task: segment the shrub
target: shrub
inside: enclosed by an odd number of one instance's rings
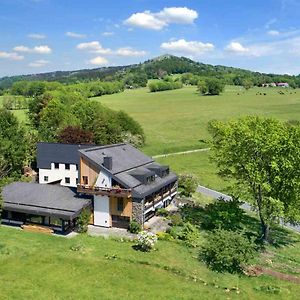
[[[227,230],[235,230],[239,229],[244,218],[245,211],[240,208],[241,203],[235,200],[233,201],[225,201],[224,199],[220,199],[213,203],[206,205],[204,210],[205,216],[202,221],[202,225],[204,229],[211,230],[215,229],[220,228]]]
[[[166,232],[159,232],[156,234],[159,241],[160,240],[170,241],[174,240],[173,236]]]
[[[183,221],[181,215],[178,213],[176,213],[170,216],[170,220],[173,226],[179,226],[183,225]]]
[[[255,248],[253,242],[244,237],[241,233],[231,231],[227,231],[222,229],[218,229],[210,233],[205,243],[200,251],[199,259],[206,263],[208,267],[215,271],[222,272],[237,273],[241,273],[243,269],[243,265],[248,263],[249,260],[253,257]]]
[[[154,247],[157,241],[157,237],[154,233],[145,231],[143,231],[138,234],[136,248],[142,251],[147,252],[148,252],[155,248]]]
[[[194,192],[195,192],[198,185],[198,181],[196,177],[194,175],[190,174],[181,174],[179,175],[178,186],[179,190],[182,196],[191,197]]]
[[[166,217],[170,214],[169,213],[165,208],[160,208],[156,210],[156,215]]]
[[[200,235],[198,227],[188,222],[183,224],[183,226],[174,226],[169,229],[168,232],[173,238],[181,240],[185,242],[187,246],[191,247],[195,247],[199,245],[199,241]]]
[[[182,226],[183,228],[181,234],[178,238],[184,241],[185,241],[186,245],[190,247],[196,247],[199,245],[199,241],[200,235],[198,227],[195,226],[190,223],[186,223]]]
[[[90,210],[86,209],[84,209],[79,216],[77,220],[77,231],[80,233],[86,233],[88,229],[88,225],[90,220],[91,214]]]
[[[134,221],[134,220],[129,223],[128,231],[131,233],[135,234],[139,233],[142,229],[141,225],[136,221]]]

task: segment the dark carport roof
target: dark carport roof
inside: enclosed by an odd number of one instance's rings
[[[51,185],[32,183],[16,182],[8,185],[3,188],[3,209],[7,211],[19,212],[36,215],[57,217],[66,220],[71,220],[77,217],[84,208],[91,206],[91,199],[86,199],[78,198],[76,191],[66,187]]]

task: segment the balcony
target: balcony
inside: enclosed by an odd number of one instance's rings
[[[77,185],[77,192],[80,193],[90,195],[108,196],[112,197],[125,198],[130,198],[131,196],[131,190],[129,189],[123,189],[118,187],[114,187],[110,188],[93,186],[83,185]]]

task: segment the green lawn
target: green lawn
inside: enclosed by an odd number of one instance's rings
[[[200,184],[205,186],[211,188],[219,190],[223,190],[226,184],[217,174],[217,170],[213,163],[209,160],[209,151],[205,152],[199,152],[187,154],[169,156],[155,159],[162,164],[170,165],[173,171],[178,174],[183,173],[191,173],[197,176]]]
[[[215,273],[209,270],[197,260],[197,251],[186,247],[175,242],[158,242],[157,251],[150,253],[138,252],[132,249],[132,243],[100,238],[81,236],[71,239],[47,235],[23,232],[12,228],[0,227],[0,259],[1,263],[0,282],[0,299],[124,299],[271,299],[296,299],[300,292],[300,285],[266,276],[249,278],[245,276]],[[300,258],[299,247],[291,247],[276,251],[282,258],[282,262],[288,264],[288,260]],[[270,286],[280,287],[280,293],[276,295],[261,291]],[[225,288],[239,287],[239,295],[235,291],[225,292]],[[71,251],[71,246],[80,246],[80,251]],[[294,264],[299,268],[299,260]],[[117,259],[108,259],[114,255]]]
[[[228,86],[225,93],[219,96],[200,96],[196,91],[196,87],[187,87],[177,90],[154,93],[150,93],[147,88],[132,90],[127,90],[123,93],[103,96],[94,99],[98,100],[109,107],[117,110],[121,109],[127,112],[138,121],[143,127],[146,133],[147,143],[143,150],[148,154],[154,155],[206,147],[202,140],[208,139],[207,125],[210,120],[217,119],[223,120],[251,114],[270,116],[276,117],[282,120],[300,120],[300,90],[284,90],[285,95],[280,95],[277,88],[254,88],[244,92],[240,87]],[[266,95],[255,95],[259,92],[268,94]]]

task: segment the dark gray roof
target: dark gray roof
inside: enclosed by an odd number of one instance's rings
[[[114,179],[125,187],[132,189],[134,199],[135,198],[142,198],[153,193],[168,184],[174,182],[178,179],[175,174],[170,172],[167,176],[163,177],[155,176],[155,181],[149,184],[144,184],[140,179],[140,175],[146,175],[148,176],[156,174],[152,171],[158,168],[166,170],[169,166],[163,166],[154,161],[152,158],[147,156],[131,145],[123,143],[114,145],[95,147],[87,149],[81,149],[79,152],[87,159],[100,169],[104,169],[111,174]],[[103,166],[103,161],[106,156],[112,157],[112,168],[110,171]]]
[[[119,144],[104,146],[93,147],[88,149],[83,149],[79,151],[86,158],[94,163],[97,167],[103,168],[103,158],[107,156],[112,158],[112,170],[108,170],[111,174],[115,174],[129,170],[153,162],[153,159],[147,156],[137,149],[131,145],[123,143],[124,144]]]
[[[78,150],[83,149],[89,148],[95,146],[89,145],[67,144],[56,143],[52,143],[38,142],[37,145],[37,168],[47,169],[51,169],[51,163],[60,163],[79,164],[79,158],[80,158]]]
[[[72,189],[60,186],[43,184],[18,182],[14,182],[4,187],[2,193],[4,202],[3,205],[3,210],[20,212],[37,215],[47,216],[51,216],[67,220],[71,220],[77,217],[84,208],[91,206],[91,200],[82,198],[83,197],[78,198],[76,192]]]

